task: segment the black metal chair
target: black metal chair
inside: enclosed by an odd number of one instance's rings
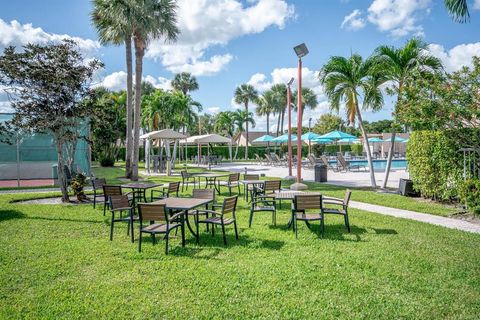
[[[320,221],[321,236],[324,232],[324,213],[322,199],[322,195],[318,194],[303,194],[301,195],[295,195],[293,203],[292,214],[292,218],[293,228],[295,232],[296,238],[298,238],[298,221],[305,221],[308,227],[310,227],[310,221]]]
[[[255,186],[254,190],[257,195],[259,194],[264,195],[272,194],[276,192],[281,191],[281,180],[266,180],[263,185],[257,186]]]
[[[96,206],[96,199],[104,197],[103,192],[103,186],[106,185],[106,179],[102,178],[98,178],[100,179],[95,179],[91,180],[93,191],[93,208],[97,207]]]
[[[193,186],[195,189],[197,181],[196,177],[188,173],[188,171],[184,170],[181,171],[182,183],[181,181],[182,189],[182,193],[184,190],[184,185],[187,190],[188,190],[188,188],[189,184],[193,183]]]
[[[151,235],[153,244],[156,244],[156,240],[155,235],[160,234],[164,234],[165,246],[165,253],[168,254],[169,233],[173,230],[177,230],[181,227],[182,247],[185,247],[185,232],[183,220],[183,212],[180,212],[171,216],[167,212],[165,204],[143,203],[138,204],[140,228],[139,243],[138,251],[141,252],[142,238],[142,234],[146,233]],[[143,223],[149,220],[149,225],[144,226]]]
[[[234,224],[235,234],[236,239],[238,240],[238,232],[236,220],[236,208],[238,196],[224,198],[224,200],[220,211],[206,210],[197,210],[197,216],[203,214],[207,215],[205,219],[196,221],[196,231],[197,243],[199,243],[199,223],[212,224],[212,236],[214,236],[215,230],[215,226],[218,225],[222,226],[223,239],[225,246],[227,243],[225,229],[226,225]],[[211,217],[208,216],[211,215]]]
[[[103,185],[102,188],[103,188],[104,202],[103,213],[105,217],[106,213],[106,208],[111,206],[109,201],[111,196],[119,196],[123,194],[121,186],[117,185]],[[128,192],[124,194],[128,196],[135,194],[132,192]]]
[[[323,203],[324,207],[323,210],[324,214],[333,214],[340,215],[344,217],[344,221],[348,231],[350,234],[350,226],[348,212],[348,207],[351,196],[351,191],[347,189],[344,198],[342,199],[331,197],[323,197]],[[337,207],[329,207],[333,205]],[[327,205],[327,207],[324,206]]]
[[[155,189],[151,191],[151,199],[152,201],[157,200],[159,200],[170,197],[173,193],[177,198],[179,192],[180,186],[180,182],[170,182],[168,186],[169,187],[165,187],[161,189],[163,190],[155,190]],[[155,193],[160,193],[160,196],[155,196]]]
[[[109,196],[109,200],[110,210],[112,214],[111,218],[110,235],[110,239],[112,242],[113,238],[114,224],[117,222],[128,222],[127,234],[131,233],[131,242],[134,243],[134,229],[133,225],[135,220],[138,220],[138,217],[135,217],[133,208],[127,195],[117,195],[113,196]],[[122,215],[125,212],[127,212],[127,216]],[[118,217],[115,215],[118,214]]]
[[[238,187],[238,194],[240,194],[240,185],[239,183],[240,173],[233,173],[228,175],[228,180],[220,180],[217,182],[219,191],[220,189],[220,187],[223,186],[228,187],[230,197],[232,194],[232,188]]]
[[[254,213],[259,212],[271,212],[272,214],[272,224],[276,226],[276,201],[274,196],[269,196],[257,195],[252,199],[250,211],[249,222],[249,226],[250,228],[253,220]]]

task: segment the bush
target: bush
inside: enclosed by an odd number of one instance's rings
[[[467,209],[472,212],[476,214],[480,214],[480,179],[469,179],[460,184],[459,193],[460,199],[467,205]]]
[[[115,162],[115,159],[112,157],[101,156],[99,160],[100,166],[103,167],[113,167]]]
[[[457,187],[461,177],[461,163],[460,154],[457,152],[458,148],[455,141],[449,138],[448,133],[437,131],[416,131],[411,134],[409,142],[407,146],[407,155],[410,177],[413,181],[415,190],[420,192],[422,196],[442,200],[450,200],[458,196]]]

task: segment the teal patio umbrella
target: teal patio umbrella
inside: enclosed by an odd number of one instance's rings
[[[308,132],[302,135],[301,136],[301,140],[304,141],[308,141],[308,149],[309,149],[308,153],[311,154],[311,144],[312,140],[313,140],[320,137],[321,136],[313,132]]]
[[[404,143],[408,141],[408,139],[400,138],[402,137],[395,137],[395,142]],[[391,142],[392,139],[390,138],[383,141],[387,142]]]
[[[275,138],[275,137],[268,135],[264,135],[252,141],[253,142],[258,142],[256,143],[265,142],[272,142]]]
[[[273,139],[271,142],[283,143],[288,142],[288,134],[283,134],[285,135],[282,135]],[[293,134],[292,133],[291,138],[292,142],[296,141],[297,140],[297,136]]]
[[[352,143],[358,140],[358,139],[354,137],[355,138],[344,138],[337,141],[339,143]]]
[[[368,138],[368,141],[372,143],[378,143],[383,142],[385,141],[377,137],[371,137],[373,138]]]
[[[334,140],[338,140],[346,138],[351,138],[356,139],[356,137],[347,133],[340,131],[336,130],[320,136],[320,138],[326,138]]]

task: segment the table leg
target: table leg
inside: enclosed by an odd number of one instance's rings
[[[217,177],[213,178],[213,185],[218,194],[219,196],[220,194],[220,188],[217,184],[216,182],[216,178]]]
[[[197,237],[197,235],[195,231],[193,229],[189,221],[189,218],[188,211],[185,211],[185,217],[187,226],[189,230],[192,234],[193,235],[196,237]]]

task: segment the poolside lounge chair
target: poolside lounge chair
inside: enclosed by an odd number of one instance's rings
[[[360,169],[362,169],[367,172],[367,168],[363,165],[352,165],[344,159],[344,157],[340,154],[338,154],[337,157],[337,161],[339,169],[339,171],[351,171],[355,170],[360,171]]]
[[[326,169],[330,169],[334,171],[338,171],[338,167],[335,167],[331,165],[330,164],[327,158],[325,157],[327,156],[322,155],[320,158],[321,162],[328,168]]]
[[[347,189],[344,198],[340,199],[331,197],[323,197],[324,214],[332,214],[341,215],[344,217],[345,225],[347,228],[348,232],[350,232],[350,227],[348,213],[348,207],[351,196],[351,191]]]

